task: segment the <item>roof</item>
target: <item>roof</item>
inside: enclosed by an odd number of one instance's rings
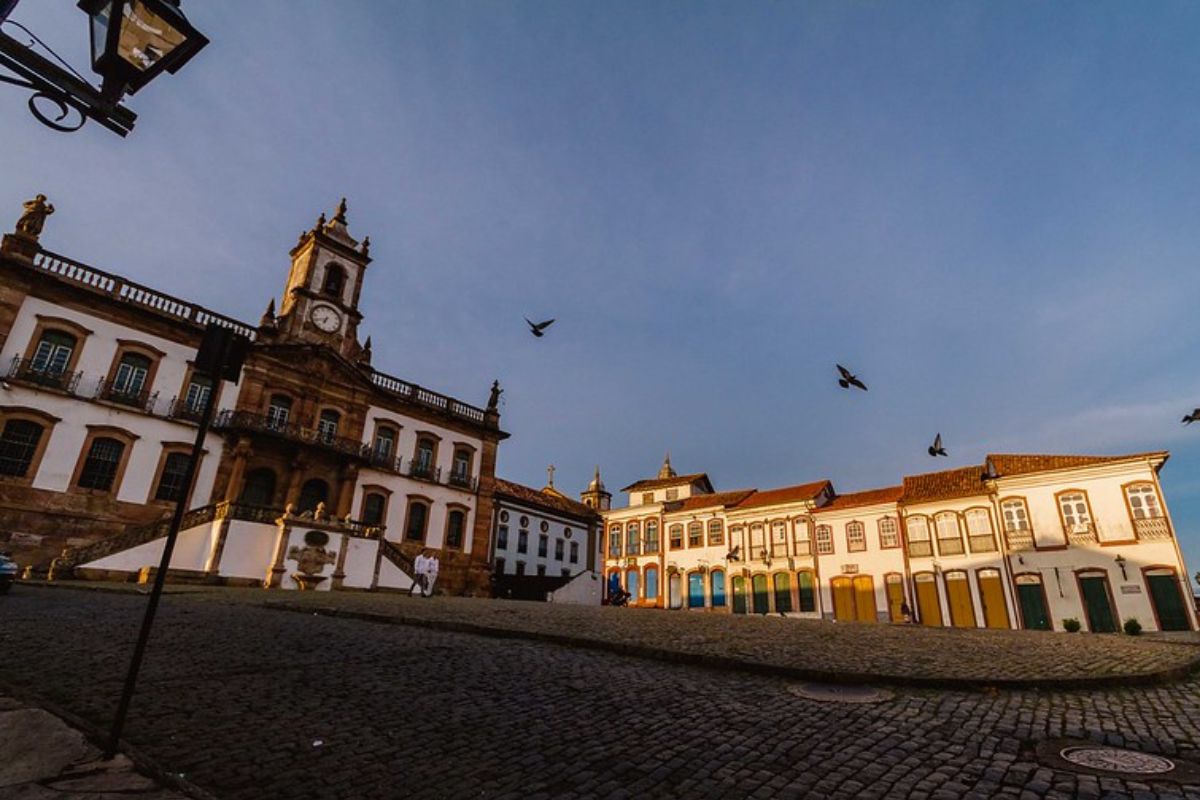
[[[814,513],[867,506],[885,503],[896,503],[904,496],[904,486],[894,486],[889,487],[867,490],[835,496],[830,502],[817,508]]]
[[[577,517],[590,518],[598,516],[594,510],[583,504],[570,499],[557,492],[552,494],[498,478],[495,478],[495,494],[503,495],[522,503],[556,512],[569,514]]]
[[[1078,455],[1003,454],[989,454],[987,458],[994,470],[995,477],[1003,477],[1089,466],[1140,458],[1161,457],[1165,460],[1168,454],[1164,451],[1151,452],[1112,456]]]
[[[903,480],[903,502],[908,503],[916,503],[986,494],[986,489],[983,482],[984,467],[976,465],[949,470],[912,476],[905,476]]]
[[[685,485],[698,482],[702,482],[711,493],[712,485],[706,473],[695,473],[697,474],[682,475],[666,478],[649,479],[638,481],[620,490],[624,492],[646,490],[675,486]]]
[[[756,492],[737,505],[738,509],[777,505],[814,499],[827,487],[831,486],[830,481],[825,480]]]
[[[717,493],[695,495],[677,502],[670,503],[668,510],[672,512],[679,511],[690,511],[718,506],[723,507],[734,506],[755,493],[754,489],[739,490]]]

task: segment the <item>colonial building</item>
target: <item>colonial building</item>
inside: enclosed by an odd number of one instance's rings
[[[657,476],[625,487],[627,506],[603,511],[605,576],[616,573],[636,606],[788,615],[862,622],[915,621],[925,625],[1063,630],[1065,620],[1078,618],[1084,631],[1111,632],[1133,617],[1147,630],[1193,630],[1196,626],[1186,570],[1157,476],[1169,454],[1157,452],[1116,456],[990,455],[982,465],[905,477],[901,485],[839,495],[828,480],[769,490],[715,491],[706,474],[677,475],[668,456]]]
[[[360,302],[371,265],[369,241],[351,236],[344,200],[328,221],[324,214],[298,238],[278,304],[272,299],[257,326],[244,323],[41,247],[42,225],[53,209],[41,198],[26,204],[26,213],[0,246],[0,355],[8,377],[0,387],[0,524],[18,561],[41,565],[58,556],[60,567],[95,573],[127,572],[158,562],[166,513],[186,489],[183,478],[200,411],[211,396],[217,407],[172,568],[214,578],[291,587],[307,581],[318,588],[409,586],[412,557],[422,550],[435,550],[441,559],[440,586],[454,593],[483,593],[490,585],[497,446],[507,435],[500,429],[496,385],[486,408],[469,404],[373,368],[371,339],[360,337]],[[215,383],[192,369],[204,326],[215,321],[253,340],[238,382]]]

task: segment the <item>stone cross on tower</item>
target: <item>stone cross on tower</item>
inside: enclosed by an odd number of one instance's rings
[[[557,468],[552,464],[547,467],[548,479],[548,485],[550,488],[554,488],[554,474]]]

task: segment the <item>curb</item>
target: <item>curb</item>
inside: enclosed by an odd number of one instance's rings
[[[573,635],[486,626],[474,623],[345,610],[329,607],[306,607],[283,601],[267,601],[254,605],[271,610],[352,619],[383,624],[401,625],[505,639],[524,639],[690,666],[842,685],[881,685],[910,688],[977,691],[991,689],[1021,690],[1056,689],[1076,690],[1155,686],[1182,680],[1200,669],[1200,655],[1177,667],[1142,674],[1050,679],[1015,678],[991,680],[969,678],[913,676],[864,672],[847,673],[769,663],[701,653],[690,653],[640,644],[608,641]]]

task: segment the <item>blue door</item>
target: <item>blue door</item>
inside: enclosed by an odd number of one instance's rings
[[[635,570],[629,570],[626,575],[626,590],[631,596],[629,600],[630,604],[635,604],[640,600],[639,593],[639,573]]]
[[[688,580],[688,608],[704,608],[704,581],[702,573],[697,572],[689,573]]]
[[[712,607],[725,607],[726,603],[725,574],[723,571],[718,570],[711,572],[712,600]]]

